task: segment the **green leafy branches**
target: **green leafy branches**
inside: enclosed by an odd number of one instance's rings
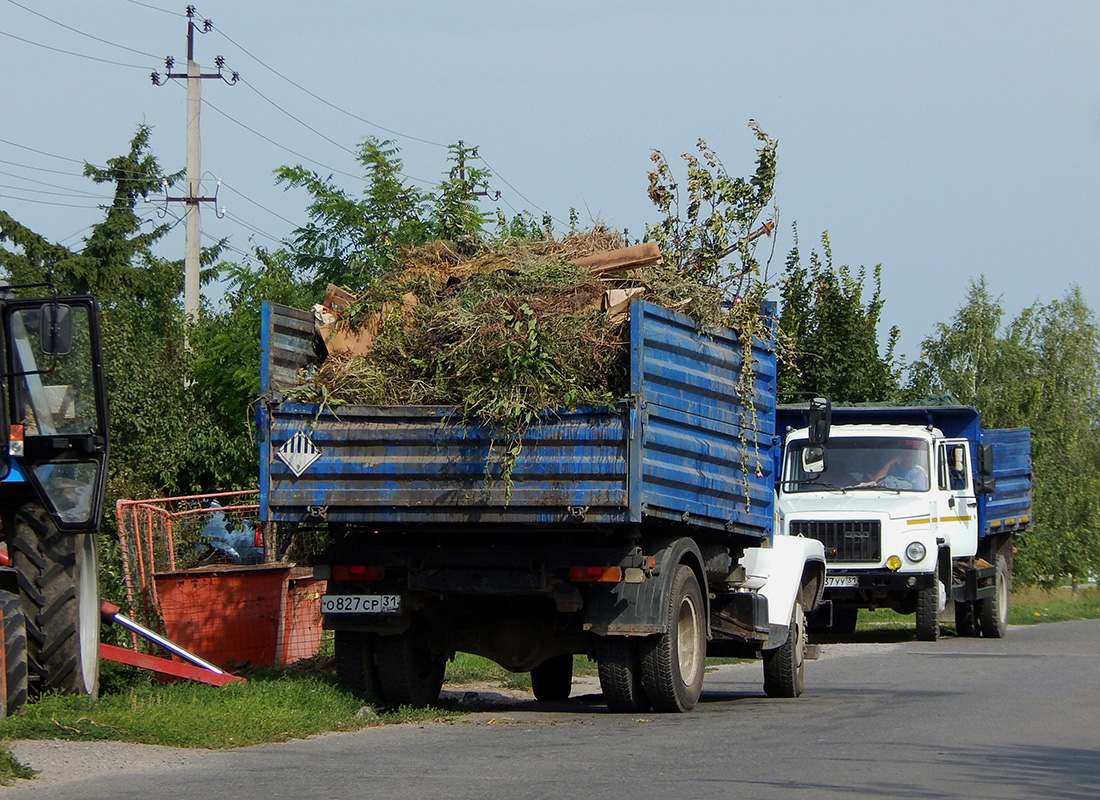
[[[772,199],[776,172],[776,141],[769,138],[753,121],[749,126],[762,145],[758,150],[755,173],[748,179],[729,175],[715,151],[701,138],[697,144],[698,155],[685,152],[681,156],[686,165],[686,197],[681,197],[680,187],[666,158],[659,150],[650,155],[654,166],[649,175],[649,197],[664,219],[656,225],[647,227],[647,237],[660,245],[667,266],[678,276],[694,283],[716,287],[729,296],[744,296],[750,282],[760,273],[760,265],[754,255],[753,234]],[[727,259],[735,254],[738,262],[731,264]]]
[[[779,386],[781,392],[820,392],[839,402],[859,402],[892,399],[898,391],[900,368],[894,353],[899,334],[897,327],[888,328],[884,353],[880,354],[878,332],[884,300],[881,295],[881,266],[875,266],[871,273],[872,295],[865,301],[863,293],[868,277],[866,268],[861,267],[854,272],[846,265],[834,265],[831,244],[826,231],[821,237],[822,255],[811,251],[808,267],[803,264],[797,241],[787,258],[785,277],[781,287],[782,308],[779,320],[782,348],[780,363]]]

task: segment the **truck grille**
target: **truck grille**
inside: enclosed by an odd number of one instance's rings
[[[824,544],[827,561],[852,562],[879,562],[881,558],[881,545],[880,524],[878,520],[849,520],[827,521],[793,520],[790,527],[791,534],[819,540]]]

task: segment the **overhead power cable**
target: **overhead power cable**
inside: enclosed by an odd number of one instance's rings
[[[184,16],[176,12],[170,11],[170,10],[140,2],[137,0],[126,0],[135,5],[143,7],[150,10],[156,11],[174,16]]]
[[[147,70],[147,65],[142,65],[130,64],[83,54],[43,44],[0,30],[0,35],[37,47],[51,51],[106,64],[143,70]]]
[[[118,44],[87,33],[76,28],[67,25],[38,12],[13,0],[7,0],[10,4],[51,23],[77,34],[101,43],[127,51],[147,58],[158,59],[158,56],[123,45]]]
[[[345,109],[327,100],[288,77],[252,53],[216,26],[212,27],[228,41],[262,66],[292,85],[327,106],[352,118],[390,134],[421,143],[446,149],[448,145],[401,132],[388,128]]]

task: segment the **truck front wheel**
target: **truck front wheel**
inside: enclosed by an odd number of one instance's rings
[[[937,641],[940,634],[940,624],[939,619],[941,590],[943,591],[941,582],[937,579],[928,587],[918,590],[916,614],[916,638],[920,641]]]
[[[978,600],[976,604],[978,620],[982,636],[990,638],[1003,638],[1007,632],[1010,584],[1010,574],[1007,559],[1003,553],[999,553],[995,560],[994,592],[992,596]]]
[[[9,545],[12,564],[18,572],[26,626],[28,676],[32,695],[58,689],[62,693],[97,695],[99,678],[99,610],[97,553],[94,535],[60,532],[48,512],[39,505],[27,504],[16,513]]]
[[[800,696],[804,689],[804,666],[806,635],[806,622],[804,610],[799,603],[794,604],[787,641],[779,647],[763,651],[764,681],[764,691],[770,697],[784,697],[791,698]]]
[[[427,706],[438,701],[444,678],[446,659],[433,648],[430,633],[425,625],[415,621],[405,633],[391,635],[379,635],[375,642],[375,660],[382,697],[384,701],[394,706],[407,705],[415,707]]]
[[[666,613],[666,632],[645,638],[641,645],[643,687],[654,710],[660,712],[681,712],[691,710],[697,704],[701,691],[705,669],[706,639],[704,601],[697,579],[693,571],[687,565],[679,565],[674,573]]]

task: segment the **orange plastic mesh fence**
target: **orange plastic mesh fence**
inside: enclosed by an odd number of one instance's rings
[[[129,616],[199,656],[225,669],[289,663],[316,655],[321,636],[320,598],[326,582],[313,580],[310,570],[288,562],[266,563],[255,490],[142,500],[121,500],[116,504],[117,520]]]

